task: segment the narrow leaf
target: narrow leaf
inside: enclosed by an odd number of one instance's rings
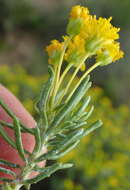
[[[83,113],[87,107],[91,99],[91,97],[90,96],[83,98],[83,100],[81,102],[81,106],[80,107],[74,115],[74,117],[76,117]]]
[[[71,98],[60,111],[55,117],[54,120],[48,130],[48,133],[50,133],[56,129],[51,130],[53,129],[52,128],[59,125],[59,124],[63,119],[66,115],[66,114],[70,113],[70,112],[80,101],[84,95],[87,91],[90,86],[91,86],[91,82],[88,83],[89,79],[89,77],[86,77],[81,83],[77,89],[75,91]]]
[[[35,129],[34,137],[35,135],[35,146],[33,151],[32,156],[34,155],[40,150],[41,146],[41,139],[40,130],[37,126]]]
[[[52,158],[58,155],[58,154],[66,148],[73,143],[74,143],[79,140],[81,135],[82,137],[84,133],[84,131],[85,130],[81,129],[76,131],[69,133],[71,134],[68,134],[66,138],[60,142],[57,146],[56,145],[54,149],[53,147],[53,150],[47,153],[42,155],[35,160],[35,162],[37,162],[45,160],[49,160],[54,159]]]
[[[60,153],[49,158],[49,160],[56,160],[62,157],[68,153],[72,150],[79,144],[80,140],[77,141],[70,145],[64,150]]]
[[[9,162],[5,160],[0,160],[0,165],[4,165],[12,168],[20,168],[20,165]]]
[[[14,120],[16,118],[17,118],[16,115],[9,108],[4,102],[2,99],[0,99],[0,104],[2,108],[7,112],[8,115]],[[22,122],[21,125],[24,131],[26,131],[26,132],[33,134],[33,129],[30,129],[23,125]],[[9,127],[12,128],[13,127],[12,125],[7,123],[7,127]],[[4,122],[4,121],[3,122]],[[2,124],[2,123],[1,124]],[[4,123],[3,124],[4,124]]]
[[[81,137],[79,136],[82,136],[84,132],[84,129],[79,129],[79,130],[72,132],[69,134],[67,136],[61,143],[57,145],[56,149],[59,153],[61,151],[69,145],[76,141]]]
[[[21,124],[21,132],[25,133],[29,133],[33,135],[34,133],[34,128],[30,128],[32,129],[25,127],[25,126]],[[14,129],[14,125],[11,123],[6,122],[2,120],[0,120],[0,123],[4,128],[5,126],[13,130]]]
[[[50,66],[48,67],[48,71],[50,75],[50,76],[46,84],[44,84],[44,85],[41,92],[39,100],[36,105],[38,110],[39,111],[42,116],[43,114],[43,118],[45,122],[45,123],[44,127],[47,128],[48,126],[48,121],[46,112],[47,110],[47,104],[50,93],[52,88],[54,77],[54,71],[52,67]]]
[[[8,107],[1,98],[0,101],[0,103],[1,107],[5,110],[10,117],[13,118],[15,117],[15,115]]]
[[[69,125],[64,128],[63,131],[69,131],[77,129],[81,127],[82,127],[88,123],[86,122],[78,122],[74,124],[69,126]]]
[[[1,167],[0,168],[0,172],[1,172],[14,176],[16,176],[16,174],[12,171],[8,169]]]
[[[36,183],[48,177],[54,173],[58,170],[69,168],[73,166],[72,164],[65,164],[57,163],[55,164],[54,164],[51,166],[44,168],[40,174],[35,177],[31,179],[26,180],[25,179],[24,184],[31,184]]]
[[[40,96],[39,103],[38,101],[37,106],[40,112],[41,112],[45,109],[46,109],[48,97],[53,84],[54,74],[55,76],[53,68],[50,66],[48,67],[48,71],[50,75],[50,77],[42,90]]]
[[[91,126],[89,128],[85,129],[83,136],[83,137],[87,135],[95,130],[103,125],[102,121],[100,120],[97,121],[91,124]]]
[[[13,148],[17,150],[17,147],[15,143],[6,132],[3,128],[3,127],[0,123],[0,134],[8,144],[10,144]],[[30,155],[30,151],[29,153],[26,149],[25,152],[25,153],[29,155]]]
[[[27,161],[27,159],[26,159],[24,150],[22,140],[21,132],[20,128],[21,128],[19,121],[16,117],[13,122],[14,122],[14,130],[16,142],[17,150],[19,153],[21,157],[24,161]]]
[[[15,143],[9,136],[5,131],[2,126],[1,124],[0,126],[0,134],[8,144],[9,144],[14,148],[16,149],[16,144]]]
[[[15,181],[7,178],[0,178],[0,181],[6,182],[10,183]]]
[[[82,121],[87,121],[87,120],[91,115],[93,113],[94,107],[93,105],[87,113],[86,111],[86,114],[82,117],[81,118]]]

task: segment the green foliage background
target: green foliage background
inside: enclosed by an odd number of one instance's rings
[[[95,106],[95,110],[90,120],[94,121],[95,120],[101,118],[104,124],[103,126],[92,134],[84,138],[79,146],[73,151],[60,160],[64,162],[70,161],[74,163],[75,167],[72,168],[65,171],[59,172],[48,179],[38,184],[37,188],[35,184],[33,187],[34,188],[53,190],[85,190],[89,189],[94,190],[107,190],[105,189],[114,190],[130,190],[130,158],[129,160],[130,152],[130,109],[126,105],[122,105],[116,108],[112,106],[112,101],[107,97],[102,89],[98,87],[93,87],[89,92],[92,98],[92,102]],[[28,110],[34,115],[36,115],[35,112],[33,102],[38,95],[41,86],[43,82],[46,78],[46,76],[39,77],[35,77],[28,74],[23,68],[18,65],[12,67],[4,66],[4,65],[0,67],[0,82],[10,89],[23,103]]]
[[[99,87],[94,87],[90,92],[95,108],[92,120],[102,119],[104,123],[103,127],[84,139],[77,149],[62,159],[65,161],[71,161],[75,163],[75,167],[71,169],[55,174],[50,178],[32,187],[34,188],[53,190],[130,190],[130,110],[128,106],[130,105],[130,87],[129,83],[130,79],[130,36],[130,0],[45,0],[1,0],[0,3],[0,82],[12,91],[22,102],[29,111],[35,116],[35,111],[33,106],[33,102],[36,98],[43,82],[46,78],[47,66],[47,56],[43,50],[50,40],[57,38],[58,39],[62,39],[58,36],[64,34],[67,22],[68,14],[72,5],[79,4],[88,6],[92,13],[98,16],[108,17],[112,16],[113,18],[112,23],[121,28],[120,36],[121,36],[120,40],[122,48],[125,52],[125,57],[121,60],[119,64],[113,64],[105,68],[99,68],[91,74],[91,79],[95,86],[101,86]]]
[[[129,104],[130,106],[130,97],[129,99],[130,87],[129,83],[130,77],[130,53],[130,26],[129,22],[130,16],[130,0],[73,0],[30,0],[1,0],[0,3],[0,64],[20,64],[24,66],[29,73],[37,75],[46,73],[47,69],[46,68],[47,57],[43,50],[50,40],[57,38],[57,39],[61,39],[60,36],[64,34],[69,12],[72,6],[76,4],[80,4],[88,7],[92,13],[98,16],[108,17],[112,16],[113,18],[112,23],[116,26],[121,28],[120,34],[121,38],[120,37],[121,46],[125,53],[124,59],[120,60],[120,64],[115,64],[111,65],[106,68],[98,69],[91,75],[95,85],[96,84],[103,87],[106,93],[113,101],[115,105],[119,105],[120,103]],[[103,79],[105,76],[105,82]]]

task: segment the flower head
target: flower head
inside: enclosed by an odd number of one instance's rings
[[[93,55],[94,54],[100,49],[101,49],[104,44],[108,44],[112,43],[119,38],[119,34],[118,33],[120,29],[113,26],[111,23],[112,18],[111,17],[108,19],[99,17],[101,18],[97,19],[96,16],[90,16],[90,17],[84,24],[80,33],[81,37],[85,39],[86,41],[86,51],[90,51]]]
[[[120,44],[117,42],[112,42],[114,43],[104,45],[104,46],[98,53],[97,51],[97,55],[96,59],[98,63],[99,61],[102,62],[101,66],[109,64],[112,62],[114,62],[123,57],[124,54],[123,51],[120,50]]]
[[[80,64],[82,60],[86,53],[85,48],[85,40],[78,35],[77,36],[76,35],[70,43],[69,42],[68,48],[65,55],[65,60],[71,63],[73,63],[73,66],[76,67]],[[85,64],[83,64],[81,68],[81,70],[84,70],[85,68]]]
[[[84,21],[84,25],[80,34],[81,34],[82,37],[87,39],[88,38],[93,38],[94,36],[101,39],[102,38],[104,40],[115,40],[119,38],[119,34],[118,33],[120,29],[115,27],[111,24],[112,17],[108,18],[110,19],[102,18],[101,17],[98,19],[97,20],[96,16],[90,16],[88,20],[85,23]]]
[[[52,40],[50,46],[49,44],[46,48],[46,50],[49,56],[49,63],[51,64],[55,64],[58,60],[62,51],[63,45],[63,43],[62,43],[57,40]]]
[[[47,52],[50,57],[55,51],[61,51],[62,49],[62,43],[61,43],[57,40],[52,40],[50,45],[47,46],[46,49]]]
[[[95,60],[102,62],[102,65],[106,65],[123,57],[123,53],[120,49],[120,44],[116,41],[119,37],[119,30],[121,29],[116,27],[111,24],[112,17],[108,18],[108,19],[100,17],[98,18],[94,15],[90,15],[88,8],[83,7],[79,5],[75,5],[72,9],[70,13],[69,24],[68,22],[67,29],[67,35],[68,33],[67,39],[70,38],[69,42],[65,51],[65,55],[63,60],[65,60],[69,63],[73,64],[74,67],[79,67],[80,69],[84,69],[85,67],[85,58],[95,55],[97,59]],[[50,60],[49,58],[50,63],[56,63],[63,50],[63,45],[66,40],[64,38],[64,42],[60,43],[59,41],[55,40],[52,41],[50,46],[47,47],[47,51],[50,58]]]
[[[71,11],[70,15],[70,19],[67,27],[67,33],[72,36],[78,35],[79,34],[81,29],[84,22],[84,20],[88,20],[89,18],[89,10],[87,8],[77,5],[78,6],[74,6]]]
[[[120,49],[120,45],[116,41],[119,37],[118,33],[120,29],[115,27],[111,24],[112,17],[108,18],[109,19],[99,17],[98,19],[95,15],[90,15],[88,9],[80,6],[78,5],[79,6],[74,6],[71,11],[71,18],[78,19],[82,19],[82,25],[80,29],[80,32],[76,35],[74,39],[71,43],[68,49],[67,54],[74,59],[74,51],[75,53],[75,57],[77,57],[77,55],[84,55],[86,54],[95,55],[99,54],[99,52],[106,55],[106,52],[109,52],[110,56],[111,57],[113,62],[114,61],[123,57],[123,53]],[[78,58],[77,61],[79,61]]]
[[[111,55],[112,61],[112,62],[116,61],[121,58],[122,58],[124,54],[123,51],[120,50],[120,44],[117,42],[115,42],[111,44],[107,44],[106,47],[104,45],[104,49],[105,47],[109,53],[110,57]]]

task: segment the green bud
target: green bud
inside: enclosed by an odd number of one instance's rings
[[[67,33],[68,35],[73,36],[78,35],[80,32],[83,21],[83,19],[81,18],[75,18],[77,19],[71,18],[67,26]]]

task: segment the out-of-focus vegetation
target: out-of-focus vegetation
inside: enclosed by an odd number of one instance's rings
[[[47,58],[45,53],[43,52],[43,48],[48,44],[50,40],[56,38],[58,39],[61,34],[64,34],[64,30],[67,23],[68,14],[71,6],[77,4],[88,6],[92,13],[98,16],[108,17],[112,16],[113,18],[112,23],[117,26],[121,27],[121,40],[122,48],[125,52],[125,57],[120,62],[120,64],[114,64],[107,67],[107,69],[97,69],[92,76],[94,83],[99,85],[103,87],[108,96],[112,99],[115,105],[119,105],[121,103],[130,104],[130,97],[129,99],[130,87],[129,83],[130,77],[130,53],[129,55],[130,47],[130,26],[129,22],[130,16],[130,0],[90,0],[25,0],[17,1],[19,0],[1,0],[0,3],[0,64],[21,64],[26,68],[29,73],[37,75],[46,73],[47,70],[46,67]]]
[[[6,65],[1,65],[0,68],[0,83],[5,86],[13,92],[20,100],[26,108],[31,114],[35,114],[34,106],[33,105],[34,101],[36,101],[35,99],[40,91],[40,88],[44,82],[44,80],[48,77],[41,76],[43,77],[35,77],[28,74],[27,73],[24,68],[23,68],[19,65],[15,65],[12,67],[10,67]]]
[[[104,124],[102,128],[101,128],[91,135],[83,139],[82,142],[75,151],[72,152],[62,159],[62,161],[73,161],[76,166],[71,171],[66,171],[66,174],[61,178],[57,178],[57,184],[62,184],[57,187],[52,184],[52,189],[61,190],[63,185],[65,190],[88,190],[86,189],[95,190],[107,190],[105,189],[114,190],[124,190],[122,189],[129,190],[130,188],[130,167],[130,142],[130,111],[128,107],[123,105],[117,108],[113,108],[111,100],[104,95],[104,91],[99,88],[94,88],[90,90],[91,97],[92,95],[94,106],[95,104],[95,109],[94,113],[91,118],[92,120],[96,118],[101,118]]]
[[[130,158],[129,160],[130,153],[130,110],[127,106],[123,105],[116,108],[113,107],[112,102],[105,94],[105,92],[101,88],[95,87],[90,90],[89,93],[92,98],[92,102],[95,106],[95,110],[91,118],[93,120],[100,118],[103,120],[104,124],[101,128],[96,131],[91,135],[83,139],[81,144],[74,151],[70,153],[61,160],[65,162],[67,161],[75,163],[75,167],[65,171],[59,172],[48,179],[38,184],[40,187],[33,186],[33,188],[45,189],[52,190],[86,190],[88,189],[93,190],[130,190]],[[10,89],[23,103],[28,110],[35,116],[35,111],[32,103],[38,95],[41,86],[46,77],[46,76],[39,77],[35,77],[28,74],[23,68],[18,65],[10,67],[4,65],[0,67],[0,82]]]
[[[63,33],[67,22],[68,13],[72,5],[79,4],[88,6],[92,13],[98,16],[108,17],[112,16],[113,20],[112,23],[121,28],[121,44],[122,48],[125,52],[125,57],[119,63],[111,65],[106,68],[100,68],[93,72],[90,79],[97,85],[103,88],[94,88],[89,92],[92,96],[95,107],[95,110],[93,116],[95,121],[98,118],[102,119],[104,123],[103,127],[84,139],[77,149],[64,157],[63,161],[70,161],[74,162],[76,166],[73,168],[56,174],[52,177],[40,183],[38,188],[34,184],[34,188],[53,190],[130,190],[130,110],[127,106],[122,104],[130,104],[130,87],[129,83],[130,79],[130,25],[130,0],[45,0],[1,0],[0,3],[0,82],[12,91],[23,103],[28,110],[34,115],[35,115],[33,104],[33,100],[35,100],[45,77],[47,70],[47,58],[43,50],[50,40],[57,38]]]

